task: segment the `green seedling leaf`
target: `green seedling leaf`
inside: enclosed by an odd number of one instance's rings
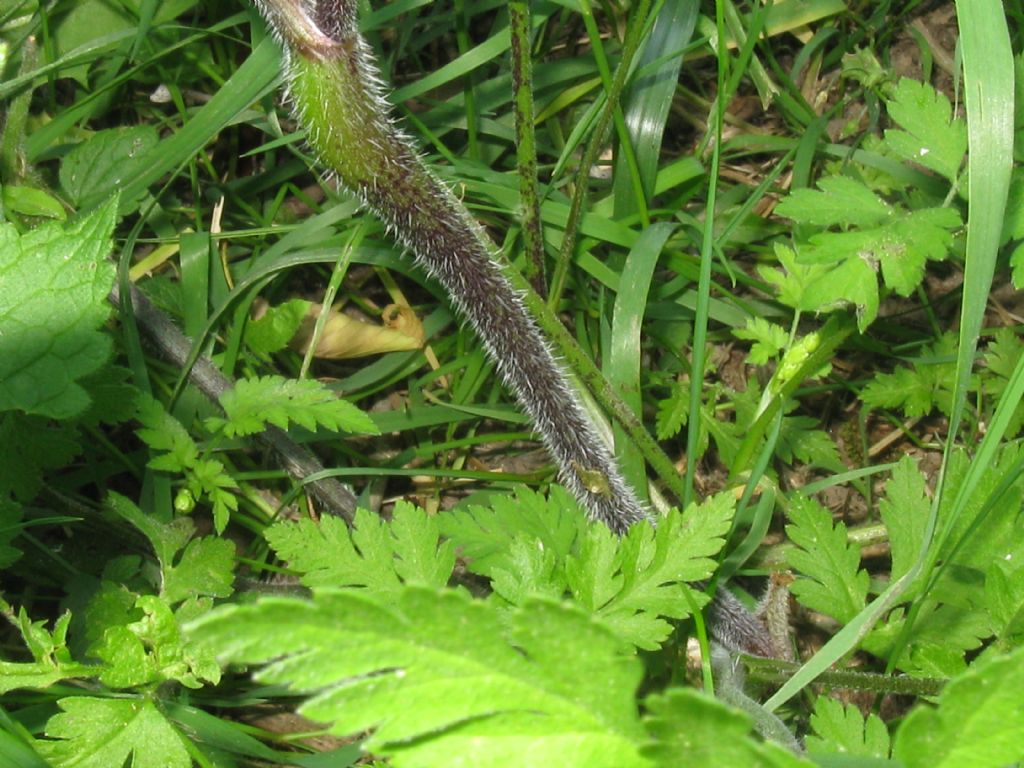
[[[840,753],[846,755],[883,758],[888,759],[890,750],[890,737],[885,723],[876,714],[869,714],[866,719],[856,706],[842,703],[826,696],[819,696],[815,703],[815,708],[809,722],[814,733],[805,739],[806,750],[812,754]]]
[[[761,365],[778,356],[780,351],[789,343],[789,335],[783,328],[760,317],[748,317],[745,328],[732,330],[733,335],[740,339],[754,341],[748,357],[748,362],[757,365]]]
[[[0,414],[0,445],[18,446],[18,450],[6,451],[0,466],[0,498],[11,497],[25,503],[34,499],[42,486],[43,478],[47,470],[65,466],[82,451],[78,430],[68,423],[55,422],[40,416],[30,416],[14,411]]]
[[[560,564],[571,551],[575,542],[589,527],[585,515],[573,497],[562,486],[552,486],[547,497],[520,485],[512,496],[492,496],[489,506],[471,506],[440,513],[437,518],[441,534],[453,541],[471,572],[491,577],[497,569],[514,572],[513,559],[510,553],[513,541],[519,536],[524,536],[545,551],[551,553]]]
[[[192,761],[183,738],[149,699],[123,699],[80,697],[68,697],[57,702],[62,711],[49,719],[45,732],[48,740],[36,741],[37,750],[56,768],[109,768],[125,765],[130,758],[132,768],[190,768]]]
[[[229,437],[261,433],[269,423],[286,430],[291,422],[314,432],[319,425],[334,431],[345,431],[357,434],[378,434],[377,429],[370,418],[355,406],[339,398],[319,381],[290,379],[278,376],[267,376],[237,381],[235,387],[221,396],[221,403],[227,418],[211,417],[205,421],[211,431],[221,431]]]
[[[782,270],[760,265],[757,272],[763,279],[776,288],[779,301],[787,306],[796,309],[813,311],[818,305],[818,298],[814,293],[813,287],[821,277],[828,273],[828,268],[820,265],[807,265],[798,261],[796,252],[791,248],[777,241],[774,245],[775,260],[781,265]]]
[[[252,605],[223,607],[191,624],[189,634],[228,663],[268,664],[256,677],[312,696],[299,710],[317,721],[332,723],[331,733],[348,734],[373,730],[364,747],[397,766],[448,767],[455,764],[500,768],[533,765],[632,767],[648,764],[637,754],[641,731],[634,698],[642,667],[632,654],[624,654],[621,642],[572,606],[536,601],[510,611],[462,593],[407,586],[391,595],[325,590],[310,599],[265,598]]]
[[[686,424],[688,419],[689,397],[689,381],[678,381],[673,384],[671,395],[659,402],[656,426],[658,440],[664,441],[676,436]]]
[[[141,595],[136,598],[134,607],[142,614],[138,620],[125,624],[117,624],[107,627],[98,641],[90,645],[90,654],[106,662],[107,667],[100,672],[99,677],[104,684],[113,688],[128,688],[174,680],[190,688],[201,688],[203,679],[216,684],[220,678],[220,668],[208,649],[197,646],[182,637],[178,619],[164,600],[152,595]]]
[[[953,119],[951,105],[947,97],[928,84],[904,78],[899,81],[887,106],[889,116],[905,130],[885,130],[885,145],[897,156],[935,171],[954,184],[967,152],[967,126],[961,118]]]
[[[861,401],[869,408],[899,409],[908,419],[929,414],[935,408],[948,415],[952,406],[952,395],[955,383],[956,369],[956,340],[954,335],[947,333],[925,350],[921,358],[915,362],[912,368],[900,367],[890,374],[879,374],[861,390]]]
[[[195,500],[204,499],[210,503],[217,533],[223,532],[233,511],[237,510],[238,501],[232,490],[239,487],[220,461],[200,457],[198,446],[181,423],[165,410],[163,405],[148,395],[140,395],[137,418],[143,426],[136,434],[154,450],[166,452],[153,457],[148,464],[151,469],[185,474],[186,486],[176,501],[180,512],[190,512]]]
[[[1021,696],[1024,685],[1024,646],[1005,656],[990,656],[979,659],[964,673],[945,688],[935,708],[923,704],[909,714],[896,733],[893,754],[908,768],[999,768],[1024,760],[1024,701]]]
[[[194,525],[189,518],[179,517],[165,524],[144,513],[127,498],[111,492],[107,500],[108,506],[139,530],[149,539],[161,567],[161,596],[170,606],[192,597],[228,597],[233,590],[235,555],[234,545],[230,541],[213,537],[194,539]]]
[[[159,135],[152,125],[130,126],[99,131],[77,145],[62,161],[59,174],[61,186],[77,207],[85,198],[100,199],[117,191],[125,180],[131,177],[152,160],[149,154],[159,142]],[[121,205],[126,206],[135,201],[122,200]]]
[[[855,311],[859,331],[863,333],[878,315],[879,297],[875,265],[869,260],[858,256],[847,260],[810,284],[808,288],[808,294],[810,298],[808,309],[819,311],[832,311],[852,305]]]
[[[272,354],[286,348],[299,329],[312,303],[302,299],[293,299],[279,305],[267,308],[264,314],[246,324],[245,333],[245,342],[252,351],[266,359]]]
[[[861,182],[845,176],[832,176],[821,179],[818,183],[818,190],[804,188],[794,190],[777,205],[776,212],[798,223],[826,228],[835,226],[850,227],[875,227],[889,220],[894,214],[893,208],[878,197]]]
[[[825,431],[817,428],[818,420],[811,417],[801,416],[783,417],[783,419],[775,449],[775,455],[788,466],[797,461],[811,467],[820,467],[839,472],[846,469],[840,458],[836,444]]]
[[[641,752],[661,768],[681,768],[697,765],[707,768],[799,768],[813,765],[775,744],[759,742],[752,737],[752,723],[748,716],[692,689],[675,688],[646,698],[644,723],[650,739]]]
[[[893,470],[891,477],[886,485],[885,498],[879,502],[880,517],[887,528],[891,552],[891,579],[896,580],[909,572],[919,555],[930,512],[931,502],[926,493],[925,479],[912,458],[904,456]],[[912,587],[904,594],[908,597],[913,595]]]
[[[647,522],[635,524],[621,540],[603,526],[592,524],[581,544],[579,552],[568,559],[566,566],[567,581],[574,599],[592,612],[618,636],[642,649],[653,650],[668,636],[672,628],[665,618],[679,619],[689,615],[692,603],[700,606],[707,602],[706,595],[690,590],[685,583],[705,579],[714,572],[715,563],[711,558],[721,550],[735,510],[735,497],[725,492],[709,498],[700,505],[691,505],[684,516],[674,509],[660,521],[656,530]]]
[[[72,662],[67,646],[67,633],[72,614],[66,612],[55,621],[53,632],[47,630],[44,622],[30,620],[23,607],[16,617],[10,616],[11,608],[0,600],[0,605],[18,630],[34,661],[26,663],[0,661],[0,694],[19,689],[45,690],[60,680],[74,677],[95,675],[96,668]]]
[[[100,330],[112,310],[105,299],[114,281],[115,267],[108,260],[117,207],[113,199],[88,216],[67,227],[51,222],[20,236],[11,224],[0,223],[0,281],[6,287],[0,299],[0,325],[5,330],[0,338],[0,411],[15,409],[55,419],[69,419],[86,411],[91,401],[79,381],[107,363],[112,347],[111,338]]]
[[[841,522],[834,525],[830,513],[813,499],[798,494],[791,497],[786,533],[796,548],[787,553],[787,563],[800,574],[789,589],[805,607],[833,617],[843,623],[848,622],[865,606],[869,580],[867,572],[860,569],[860,548],[848,543],[846,526]]]
[[[395,594],[405,582],[441,588],[447,584],[455,565],[454,547],[451,542],[440,543],[438,521],[407,502],[398,502],[389,524],[378,515],[364,509],[357,510],[353,530],[349,530],[344,521],[335,517],[323,517],[319,523],[307,519],[276,524],[265,531],[265,537],[277,554],[294,570],[300,573],[302,583],[310,587],[361,587],[374,594]]]

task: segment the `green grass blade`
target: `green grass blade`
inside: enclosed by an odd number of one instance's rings
[[[640,383],[641,357],[641,329],[654,270],[666,241],[677,226],[671,223],[662,222],[654,224],[645,230],[627,258],[629,279],[621,281],[613,312],[609,356],[606,374],[610,384],[617,389],[624,403],[642,418],[642,397]],[[644,457],[620,425],[615,425],[616,452],[624,476],[640,497],[646,499],[646,471]]]
[[[689,41],[696,23],[700,4],[693,0],[668,0],[659,12],[650,35],[637,63],[639,75],[632,83],[625,97],[625,121],[635,153],[642,190],[646,202],[653,197],[655,180],[661,158],[661,147],[667,119],[677,88],[684,48]],[[639,208],[625,159],[620,156],[617,160],[614,180],[615,218],[622,218],[638,212]],[[656,62],[655,68],[648,72],[643,69]]]

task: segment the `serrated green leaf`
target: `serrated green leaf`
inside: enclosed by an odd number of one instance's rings
[[[893,209],[859,181],[846,176],[831,176],[818,180],[818,191],[805,188],[794,190],[777,205],[776,212],[798,223],[828,228],[838,226],[873,227],[883,223],[893,215]]]
[[[833,617],[843,623],[848,622],[865,606],[869,580],[867,572],[860,569],[860,548],[848,543],[846,526],[841,522],[834,525],[830,513],[813,499],[797,494],[791,497],[787,516],[790,522],[784,530],[796,548],[787,552],[787,563],[800,574],[790,588],[795,597],[808,608]]]
[[[149,155],[159,142],[159,135],[152,125],[127,126],[98,131],[72,149],[62,161],[59,174],[61,186],[76,206],[86,197],[97,199],[113,193],[121,187],[124,180],[130,178],[152,160]],[[127,205],[134,201],[122,200],[122,204]]]
[[[885,496],[879,503],[880,516],[888,532],[892,560],[891,579],[896,580],[908,572],[919,556],[930,512],[931,502],[927,496],[925,478],[918,469],[915,461],[910,456],[904,456],[893,470],[891,477],[886,485]],[[908,591],[907,596],[912,595],[912,591]]]
[[[0,223],[0,280],[6,288],[0,295],[0,325],[5,329],[0,338],[0,411],[17,410],[57,419],[69,419],[88,409],[90,399],[78,381],[99,369],[108,359],[112,349],[112,339],[101,329],[112,309],[105,299],[114,282],[115,266],[107,260],[112,247],[111,238],[115,222],[117,203],[114,199],[68,227],[51,222],[20,236],[11,224]]]
[[[1020,695],[1024,687],[1024,646],[1006,656],[990,656],[979,660],[957,679],[947,685],[934,708],[926,704],[920,705],[907,716],[896,733],[893,754],[909,768],[999,768],[1024,760],[1024,698]]]
[[[858,329],[863,333],[877,316],[879,301],[877,278],[874,267],[866,260],[858,256],[847,260],[825,274],[812,281],[808,287],[805,309],[817,311],[830,311],[852,305],[856,313]]]
[[[391,523],[385,522],[379,515],[364,509],[357,510],[352,531],[340,518],[324,517],[318,524],[309,519],[278,523],[265,531],[265,537],[277,554],[301,575],[302,584],[312,587],[362,587],[373,593],[392,594],[399,590],[404,582],[442,588],[447,583],[455,566],[454,547],[451,542],[441,542],[437,520],[409,503],[399,501],[394,510]]]
[[[268,307],[263,315],[256,319],[248,322],[245,329],[245,343],[256,354],[265,357],[284,349],[295,335],[307,313],[312,303],[301,299],[293,299],[276,306]]]
[[[856,706],[842,703],[826,696],[818,696],[809,722],[814,733],[806,738],[805,747],[809,753],[837,753],[856,756],[888,758],[890,750],[890,737],[885,723],[876,715],[870,712],[866,719]]]
[[[678,381],[674,383],[670,396],[658,402],[658,411],[656,419],[656,429],[658,439],[664,441],[676,436],[686,424],[688,419],[689,381]]]
[[[765,364],[771,359],[777,357],[781,349],[789,343],[789,335],[783,328],[760,317],[748,317],[745,328],[731,330],[735,338],[754,341],[748,357],[748,362],[756,365]]]
[[[825,431],[815,428],[819,421],[811,417],[794,416],[783,418],[774,454],[786,464],[791,464],[795,461],[836,471],[843,471],[845,467],[841,460],[835,443]]]
[[[767,282],[776,288],[780,302],[794,309],[811,310],[817,308],[817,298],[814,294],[813,287],[818,280],[828,273],[828,267],[821,265],[807,265],[798,260],[795,250],[777,241],[774,245],[774,256],[783,269],[779,270],[763,265],[758,265],[758,273]]]
[[[813,765],[777,745],[759,742],[752,737],[752,723],[746,715],[692,689],[673,688],[664,693],[648,697],[645,701],[646,715],[643,721],[650,738],[642,751],[643,755],[653,760],[659,768],[685,768],[698,765],[707,768],[797,768]]]
[[[955,355],[955,337],[951,334],[945,334],[940,340],[926,349],[921,358],[914,362],[913,368],[901,367],[888,374],[879,374],[862,389],[860,397],[866,407],[898,409],[909,418],[924,416],[936,408],[948,415],[951,405],[956,372]]]
[[[470,506],[440,513],[437,518],[441,533],[453,542],[473,573],[490,576],[498,569],[508,570],[513,567],[509,553],[513,541],[519,536],[527,536],[553,555],[557,562],[562,562],[572,549],[577,539],[589,526],[585,514],[571,495],[562,486],[552,485],[548,497],[521,485],[512,496],[492,496],[489,506]]]
[[[507,566],[498,565],[491,569],[491,586],[495,595],[514,605],[521,605],[532,597],[562,598],[568,587],[564,572],[564,563],[556,559],[555,553],[543,546],[542,542],[521,533],[511,541],[506,552]]]
[[[81,697],[70,697],[57,701],[62,712],[50,718],[45,729],[47,739],[35,742],[39,752],[57,768],[111,768],[123,766],[130,757],[132,768],[190,768],[192,762],[183,738],[151,701],[144,699],[124,699]]]
[[[149,465],[155,469],[171,472],[183,472],[193,467],[199,456],[199,451],[195,442],[181,423],[165,410],[161,403],[145,393],[140,393],[136,417],[143,427],[135,432],[151,449],[166,452],[150,460]]]
[[[126,624],[115,624],[104,629],[100,639],[90,647],[89,653],[107,663],[98,676],[105,685],[114,688],[127,688],[173,680],[191,688],[200,688],[204,679],[216,684],[220,677],[220,669],[213,656],[208,650],[183,640],[177,619],[166,602],[157,596],[142,595],[135,598],[135,606],[142,615],[136,620]]]
[[[292,422],[314,432],[319,425],[332,430],[363,434],[377,434],[377,429],[370,418],[353,404],[339,398],[319,381],[309,380],[285,379],[279,375],[237,380],[234,388],[223,394],[220,399],[227,418],[211,417],[205,421],[211,431],[221,431],[229,437],[253,434],[263,431],[269,423],[286,430]]]
[[[928,84],[903,77],[899,82],[887,106],[889,116],[905,130],[886,130],[884,143],[892,152],[905,160],[911,161],[937,172],[954,183],[967,153],[967,128],[963,119],[953,119],[951,105],[947,97]]]
[[[235,556],[235,546],[231,541],[212,537],[191,540],[177,559],[172,563],[163,564],[163,584],[160,596],[171,605],[191,597],[201,596],[226,597],[232,593],[233,587]]]
[[[581,544],[580,551],[567,560],[566,577],[574,599],[590,610],[618,636],[642,649],[654,650],[672,630],[665,618],[680,619],[690,614],[691,602],[699,607],[708,601],[703,594],[690,590],[685,583],[709,578],[716,566],[711,557],[721,549],[735,509],[735,497],[724,493],[706,499],[701,505],[691,505],[684,516],[674,509],[660,521],[656,530],[645,522],[633,525],[627,535],[618,540],[602,526],[593,524]]]
[[[307,716],[331,724],[332,733],[345,734],[375,729],[365,744],[368,750],[391,758],[394,766],[472,766],[503,768],[531,765],[628,767],[646,765],[637,752],[640,731],[634,696],[641,674],[639,662],[613,636],[573,607],[537,601],[508,612],[459,592],[406,587],[396,594],[376,596],[348,591],[322,591],[310,601],[267,597],[253,605],[224,607],[192,624],[189,633],[225,661],[271,664],[258,673],[259,679],[315,695],[299,709]]]

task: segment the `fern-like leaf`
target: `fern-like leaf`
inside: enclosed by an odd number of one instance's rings
[[[266,598],[252,605],[223,607],[195,622],[188,630],[196,641],[218,653],[222,661],[269,665],[257,674],[260,680],[314,695],[300,709],[307,716],[330,724],[331,733],[348,734],[375,729],[365,744],[368,751],[391,757],[393,766],[465,766],[505,768],[534,765],[630,767],[649,764],[637,752],[642,733],[634,698],[642,672],[639,660],[623,651],[621,642],[579,610],[566,605],[537,601],[507,613],[492,603],[472,599],[464,593],[407,586],[392,595],[324,590],[308,601],[295,598]]]
[[[689,588],[685,583],[708,578],[713,573],[716,563],[710,558],[722,548],[735,508],[735,499],[729,494],[719,494],[698,505],[691,505],[684,516],[674,509],[654,529],[646,522],[634,525],[620,541],[602,526],[594,526],[589,530],[579,553],[571,557],[566,567],[567,579],[574,598],[592,611],[619,636],[643,649],[654,650],[672,630],[666,618],[680,619],[690,614],[692,605],[701,606],[707,601],[706,596]]]
[[[314,432],[319,425],[335,431],[342,430],[353,433],[376,434],[377,430],[371,419],[357,407],[338,397],[319,381],[289,379],[279,376],[267,376],[255,378],[239,380],[233,388],[220,397],[227,418],[212,417],[205,420],[210,431],[221,431],[229,437],[254,434],[263,431],[269,423],[286,430],[291,422]]]
[[[785,527],[787,535],[797,548],[787,553],[788,564],[800,574],[790,589],[799,601],[808,608],[833,617],[844,623],[853,618],[865,605],[869,581],[868,573],[860,568],[860,552],[856,546],[848,544],[846,527],[841,521],[833,525],[831,514],[815,500],[794,494],[787,515],[791,523]]]
[[[279,523],[266,530],[265,536],[276,553],[301,575],[302,583],[310,587],[361,587],[375,593],[388,594],[398,591],[404,581],[442,588],[447,583],[455,564],[454,547],[450,542],[440,543],[437,521],[407,502],[398,502],[390,524],[377,515],[364,509],[357,509],[353,531],[339,518],[325,517],[318,523],[308,520]]]

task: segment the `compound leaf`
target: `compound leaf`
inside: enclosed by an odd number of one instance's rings
[[[353,433],[377,434],[378,430],[369,417],[354,405],[338,397],[319,381],[306,379],[287,379],[278,375],[237,380],[235,387],[223,394],[220,399],[227,418],[212,417],[205,420],[210,431],[221,431],[229,437],[254,434],[263,431],[268,423],[286,430],[291,422],[313,431],[319,426],[336,431],[342,430]]]
[[[638,658],[624,652],[620,641],[573,606],[535,600],[509,611],[456,591],[407,586],[390,595],[331,590],[318,591],[311,600],[268,597],[248,606],[225,606],[191,624],[193,638],[226,661],[270,664],[257,674],[260,680],[314,695],[299,710],[309,717],[331,724],[331,733],[348,734],[375,729],[366,742],[366,749],[391,758],[394,766],[448,766],[459,764],[499,768],[532,765],[627,767],[645,765],[636,748],[641,731],[634,696],[642,673]]]
[[[890,736],[884,721],[873,713],[865,718],[856,706],[842,703],[826,696],[819,696],[815,703],[815,709],[809,721],[814,733],[806,738],[805,745],[809,753],[837,753],[866,757],[889,758]]]
[[[776,212],[798,223],[822,227],[843,226],[874,227],[884,222],[893,214],[893,209],[859,181],[845,176],[823,177],[818,183],[819,190],[804,188],[794,190],[777,205]]]
[[[887,105],[889,116],[905,130],[886,130],[885,143],[892,152],[904,159],[935,171],[954,183],[967,152],[967,127],[962,119],[953,119],[952,108],[948,98],[930,85],[904,77],[897,85],[892,98]]]
[[[790,566],[801,574],[789,588],[801,603],[811,609],[833,617],[844,623],[849,621],[864,607],[869,583],[868,573],[860,568],[860,551],[856,546],[848,544],[846,526],[840,521],[833,526],[831,514],[813,499],[797,494],[792,497],[787,515],[790,521],[785,530],[787,535],[796,547],[788,553],[787,560]]]
[[[665,618],[683,618],[689,614],[693,605],[700,606],[706,602],[706,596],[690,589],[685,583],[708,578],[713,573],[716,563],[710,558],[722,548],[735,508],[735,500],[730,494],[717,494],[698,505],[691,505],[684,516],[674,509],[660,521],[656,530],[647,522],[635,524],[621,541],[603,526],[592,525],[581,543],[580,551],[569,558],[566,567],[567,580],[574,598],[590,610],[620,637],[643,649],[654,650],[672,630]]]
[[[57,702],[62,712],[51,717],[46,726],[47,740],[36,741],[37,749],[57,768],[110,768],[124,765],[130,756],[132,768],[190,768],[192,761],[183,738],[150,700],[83,697],[67,697]]]
[[[495,569],[513,570],[510,549],[516,536],[526,536],[544,550],[551,553],[560,564],[572,549],[576,541],[588,527],[585,515],[573,497],[562,486],[552,486],[547,496],[519,485],[513,495],[491,497],[489,506],[474,505],[443,512],[437,517],[441,533],[453,542],[467,562],[467,567],[474,573],[491,576]]]
[[[339,518],[325,517],[318,523],[308,519],[278,523],[266,530],[265,537],[278,555],[300,574],[302,583],[310,587],[360,587],[374,593],[390,594],[399,590],[403,582],[439,587],[446,585],[455,565],[454,547],[451,542],[441,543],[437,520],[407,502],[398,502],[389,524],[378,515],[365,509],[357,509],[353,531]]]

